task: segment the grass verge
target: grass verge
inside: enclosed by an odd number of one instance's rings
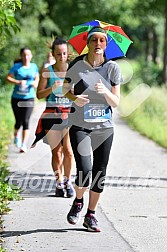
[[[0,133],[1,131],[0,138],[0,232],[4,231],[3,230],[3,225],[2,215],[3,215],[10,211],[9,205],[9,201],[14,200],[20,200],[21,198],[19,194],[20,194],[20,189],[13,185],[9,185],[8,180],[9,176],[9,172],[7,160],[8,150],[8,146],[10,143],[13,132],[13,122],[14,124],[13,116],[10,103],[10,97],[11,91],[10,86],[6,85],[7,86],[0,87],[0,122],[1,120],[0,127]],[[6,250],[1,246],[3,241],[0,237],[0,252],[5,252]]]
[[[138,93],[136,97],[135,96],[133,101],[133,99],[124,99],[121,101],[119,109],[121,114],[126,114],[126,111],[130,111],[129,108],[133,108],[132,109],[133,112],[128,115],[123,117],[126,121],[130,127],[151,139],[162,147],[167,148],[167,133],[166,135],[167,129],[167,89],[164,87],[153,87],[149,89],[151,91],[148,97],[133,111],[134,101],[134,99],[137,103],[138,96],[139,97],[143,94],[139,93]]]

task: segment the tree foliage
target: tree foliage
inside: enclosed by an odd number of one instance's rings
[[[17,33],[15,32],[19,31],[19,27],[14,16],[14,12],[15,12],[17,8],[21,9],[21,1],[19,0],[0,0],[0,48],[4,47],[6,45],[7,41],[6,42],[7,38],[8,37],[12,35],[12,32]]]
[[[17,51],[13,48],[19,48],[26,45],[31,47],[33,52],[34,57],[33,59],[40,65],[44,59],[47,51],[47,41],[52,39],[53,36],[62,36],[66,39],[68,39],[73,26],[95,19],[97,19],[121,26],[133,41],[134,42],[128,51],[127,57],[134,59],[141,56],[144,58],[146,63],[152,62],[155,64],[159,64],[164,70],[164,76],[167,75],[166,50],[165,44],[167,39],[164,35],[165,31],[166,16],[165,12],[167,3],[166,0],[147,0],[141,4],[141,0],[116,0],[118,1],[110,0],[98,0],[98,4],[96,0],[80,0],[76,1],[70,0],[22,0],[22,8],[19,0],[0,0],[1,4],[0,10],[3,15],[9,19],[8,24],[0,22],[0,34],[1,38],[8,33],[13,33],[13,37],[8,39],[6,46],[2,51],[0,58],[3,62],[7,55],[6,51],[8,51],[8,66],[16,56]],[[11,10],[10,19],[6,13],[6,9],[9,10],[9,5]],[[6,27],[10,28],[6,33]],[[18,30],[18,26],[21,30],[15,34]],[[3,26],[3,34],[1,31]],[[165,84],[165,77],[163,81]]]

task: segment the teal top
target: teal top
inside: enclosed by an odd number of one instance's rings
[[[61,78],[57,76],[53,68],[53,65],[51,65],[47,67],[49,70],[49,77],[47,83],[47,87],[52,87],[56,81],[58,81],[60,82],[60,86],[53,90],[52,89],[52,93],[47,97],[47,107],[70,107],[72,103],[69,99],[63,96],[62,88],[64,80],[64,78]]]
[[[26,80],[26,87],[23,88],[21,85],[15,85],[14,88],[12,95],[13,98],[20,99],[26,99],[35,98],[36,95],[34,86],[32,84],[36,76],[39,72],[38,73],[38,68],[36,64],[31,62],[29,67],[22,66],[22,62],[17,62],[19,63],[15,63],[9,71],[10,74],[13,74],[15,79],[18,80]]]

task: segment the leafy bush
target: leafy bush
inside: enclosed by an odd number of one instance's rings
[[[21,1],[19,0],[9,0],[11,1],[4,0],[0,0],[0,21],[1,19],[0,26],[0,48],[2,48],[6,45],[8,36],[12,36],[13,32],[15,33],[20,30],[17,24],[16,20],[14,16],[14,13],[17,8],[21,8]]]

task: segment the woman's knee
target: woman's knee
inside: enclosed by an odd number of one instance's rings
[[[104,179],[101,179],[96,182],[91,184],[90,190],[94,191],[92,192],[102,193],[104,189]]]
[[[55,149],[53,150],[52,151],[52,158],[56,160],[58,160],[62,159],[62,151],[60,148],[59,150]]]
[[[103,167],[103,169],[99,169],[96,173],[94,170],[92,177],[92,181],[90,189],[95,192],[101,193],[104,189],[105,180],[106,174],[106,167]]]
[[[91,170],[89,169],[83,169],[85,170],[81,170],[77,172],[76,178],[75,182],[77,186],[82,187],[88,187],[90,183],[91,177]]]
[[[24,120],[22,124],[23,126],[23,130],[28,130],[29,128],[29,120],[27,119],[28,120]]]
[[[69,150],[70,149],[65,149],[63,152],[65,157],[69,159],[72,159],[73,157],[73,153],[71,149]]]
[[[18,121],[16,122],[14,127],[16,128],[14,129],[19,129],[21,126],[21,122]]]

